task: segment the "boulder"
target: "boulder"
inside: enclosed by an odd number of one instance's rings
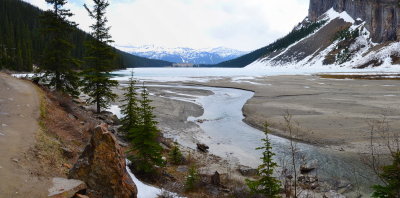
[[[188,166],[184,165],[181,165],[177,167],[176,171],[184,173],[188,172]]]
[[[57,178],[53,178],[52,181],[52,187],[48,190],[49,192],[48,197],[55,198],[70,198],[74,196],[77,192],[84,190],[87,188],[86,184],[82,181],[73,179]]]
[[[89,189],[97,192],[102,195],[103,198],[112,198],[116,197],[121,198],[136,198],[137,190],[135,185],[126,170],[126,163],[124,153],[113,134],[107,130],[107,124],[101,124],[91,131],[92,135],[91,140],[74,166],[69,173],[70,178],[83,180],[87,185]]]
[[[340,194],[335,191],[331,190],[332,191],[326,192],[323,196],[323,198],[346,198],[344,195]]]
[[[203,152],[208,152],[209,146],[205,145],[206,144],[197,143],[197,149]]]
[[[318,160],[312,160],[310,161],[309,161],[300,166],[300,172],[303,174],[308,173],[312,171],[318,167]]]
[[[241,165],[238,167],[238,171],[244,176],[253,176],[257,175],[258,172],[257,169],[252,168],[245,166]]]
[[[97,118],[102,120],[106,123],[110,125],[119,125],[120,123],[120,121],[118,117],[111,112],[107,111],[103,111],[99,114],[97,114]]]

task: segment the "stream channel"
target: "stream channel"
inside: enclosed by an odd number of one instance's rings
[[[168,93],[173,92],[167,88],[174,88],[175,96],[167,98],[182,101],[191,102],[202,106],[204,110],[203,116],[197,117],[189,117],[187,121],[196,122],[204,132],[195,135],[198,141],[204,143],[210,147],[210,153],[246,166],[257,167],[261,162],[261,151],[255,149],[263,144],[261,140],[266,137],[263,132],[248,125],[243,121],[244,117],[242,112],[242,108],[249,99],[253,97],[253,92],[237,89],[200,86],[166,85],[151,85],[151,87],[158,87]],[[318,160],[318,168],[310,175],[317,175],[320,181],[325,181],[334,186],[342,186],[349,182],[354,186],[359,186],[353,188],[353,194],[357,187],[363,194],[367,194],[371,193],[370,186],[379,181],[363,162],[358,154],[330,150],[325,148],[304,143],[296,142],[295,144],[297,151],[296,157],[298,162],[297,167],[305,161]],[[282,167],[285,163],[290,165],[289,158],[291,157],[290,146],[290,140],[270,134],[269,137],[272,143],[273,151],[276,155],[274,160]],[[181,93],[177,90],[186,88],[208,90],[213,92],[214,94],[207,96],[190,95]],[[179,137],[175,137],[181,145],[193,148],[195,144],[186,142],[180,142]],[[196,121],[203,120],[202,123]],[[290,169],[289,165],[285,166]]]

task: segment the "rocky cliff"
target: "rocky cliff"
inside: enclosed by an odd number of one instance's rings
[[[371,37],[373,42],[380,43],[387,41],[393,41],[400,40],[400,6],[398,0],[310,0],[309,15],[309,19],[313,21],[317,21],[319,17],[333,7],[338,12],[346,11],[352,18],[357,19],[359,18],[366,23],[365,26],[371,33]]]

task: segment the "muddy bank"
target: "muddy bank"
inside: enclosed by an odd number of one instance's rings
[[[194,147],[199,140],[210,145],[210,152],[219,156],[209,160],[210,156],[205,158],[200,156],[197,158],[204,166],[204,171],[209,173],[216,170],[220,172],[240,176],[236,170],[239,164],[244,164],[250,166],[255,167],[260,163],[258,158],[260,154],[255,151],[256,147],[260,146],[260,140],[264,137],[261,131],[255,130],[243,123],[238,125],[243,117],[240,110],[248,98],[249,100],[254,93],[231,89],[223,89],[208,87],[198,87],[195,89],[204,90],[211,90],[215,93],[210,97],[203,97],[207,95],[195,95],[198,100],[193,100],[194,94],[187,94],[196,88],[174,85],[175,87],[171,87],[165,86],[150,87],[150,92],[154,99],[154,103],[157,107],[156,112],[160,121],[159,125],[165,136],[169,136],[177,140],[181,144],[189,149]],[[359,170],[362,166],[358,160],[354,161],[354,156],[346,154],[348,152],[339,152],[333,153],[319,148],[304,144],[298,144],[298,148],[309,159],[317,159],[321,164],[318,171],[321,177],[326,181],[332,185],[336,182],[335,178],[342,178],[353,177],[350,172],[357,166]],[[274,152],[278,154],[278,161],[284,160],[287,155],[287,140],[280,138],[271,136],[274,147]],[[203,110],[198,105],[194,104],[187,104],[181,100],[201,103],[207,111],[200,118],[189,118],[192,122],[188,121],[188,115],[195,112],[199,113],[196,117],[201,115],[199,110]],[[173,113],[172,119],[168,120],[167,118],[172,109],[181,109],[187,105],[198,110],[181,114]],[[369,188],[370,184],[361,184]],[[305,159],[299,159],[300,163]],[[168,130],[171,128],[175,128],[175,130]],[[162,126],[167,122],[167,126]]]
[[[300,141],[337,150],[364,153],[368,151],[370,130],[368,123],[372,120],[380,120],[384,115],[390,123],[392,130],[400,130],[400,106],[397,102],[400,98],[400,81],[392,80],[350,80],[324,79],[317,76],[273,76],[271,77],[247,78],[226,78],[218,80],[212,80],[206,83],[190,83],[200,85],[237,88],[254,91],[255,95],[243,106],[243,113],[246,117],[245,122],[254,127],[261,129],[264,122],[269,121],[276,135],[284,137],[289,136],[284,131],[284,121],[283,116],[288,112],[292,115],[294,120],[299,123],[301,129],[296,138]]]

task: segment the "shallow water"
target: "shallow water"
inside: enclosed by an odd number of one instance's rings
[[[169,85],[161,86],[168,93],[168,87],[181,88],[194,88],[212,91],[215,94],[207,96],[192,96],[196,98],[193,102],[204,107],[204,114],[199,117],[191,117],[187,120],[196,122],[201,128],[204,132],[196,135],[196,139],[208,145],[212,154],[238,162],[243,165],[257,167],[261,162],[261,152],[255,149],[263,144],[261,139],[265,137],[263,132],[250,126],[243,122],[244,117],[242,113],[242,109],[244,105],[254,94],[253,92],[229,88],[223,88],[196,86],[173,86]],[[349,181],[355,185],[358,183],[365,194],[370,192],[369,187],[377,181],[373,174],[361,161],[358,155],[344,152],[334,151],[311,145],[302,143],[295,143],[296,147],[298,151],[297,156],[298,166],[304,161],[313,160],[318,160],[318,169],[312,174],[317,174],[319,178],[332,184],[338,181]],[[276,154],[275,161],[282,166],[285,163],[289,163],[288,160],[291,154],[289,147],[290,143],[287,139],[272,135],[269,135],[273,146],[273,150]],[[182,98],[177,97],[171,98],[177,100],[188,101],[184,93]],[[197,120],[207,120],[201,123],[195,121]]]
[[[252,92],[236,89],[194,86],[164,85],[166,93],[169,91],[167,87],[182,88],[193,88],[209,90],[215,94],[208,96],[201,96],[191,95],[190,100],[185,93],[180,93],[174,89],[175,96],[168,98],[198,104],[204,108],[204,114],[198,118],[191,117],[187,121],[194,121],[200,126],[203,131],[198,133],[195,138],[201,142],[207,144],[210,148],[210,152],[214,154],[248,166],[255,167],[260,163],[261,152],[256,150],[262,143],[261,139],[265,137],[263,132],[252,127],[243,122],[244,118],[242,112],[243,105],[254,95]],[[364,163],[362,163],[359,155],[353,153],[334,151],[312,145],[301,143],[296,143],[298,151],[297,160],[299,164],[303,161],[318,159],[319,168],[312,174],[317,174],[320,179],[334,183],[338,181],[349,181],[355,185],[359,185],[363,194],[367,194],[371,192],[369,187],[379,181]],[[193,68],[140,68],[135,70],[135,77],[141,80],[146,80],[160,82],[181,81],[197,81],[206,82],[210,80],[222,77],[233,77],[232,80],[244,80],[253,79],[258,76],[287,74],[289,70],[283,69],[273,72],[265,70],[256,71],[251,69]],[[289,148],[289,141],[285,138],[269,135],[273,146],[273,150],[276,154],[275,159],[282,167],[282,162],[287,163],[290,155]],[[130,70],[123,70],[113,73],[119,77],[114,78],[121,81],[129,79]],[[300,71],[298,69],[296,74],[311,74],[316,71]],[[195,143],[180,142],[183,146],[195,147]],[[202,123],[196,122],[196,120],[207,120]],[[176,137],[177,141],[181,138]]]

